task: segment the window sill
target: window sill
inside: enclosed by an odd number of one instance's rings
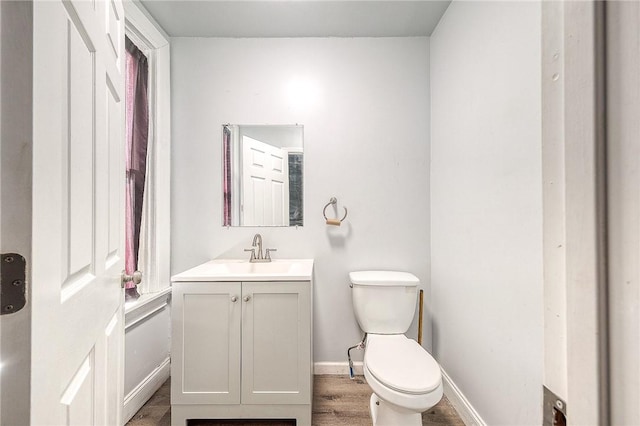
[[[158,292],[141,295],[138,299],[131,301],[125,303],[125,330],[130,328],[161,310],[168,305],[171,292],[171,287],[168,287]]]

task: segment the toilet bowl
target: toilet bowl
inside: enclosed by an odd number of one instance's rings
[[[422,424],[421,413],[436,405],[443,396],[442,374],[439,365],[431,355],[415,341],[406,337],[403,333],[408,329],[414,317],[418,278],[408,272],[382,271],[362,271],[350,273],[354,309],[359,325],[367,334],[363,366],[365,378],[373,392],[370,401],[370,410],[374,426],[417,426]]]
[[[368,335],[363,366],[365,378],[373,392],[370,402],[370,406],[373,424],[377,426],[401,426],[422,425],[421,413],[436,405],[443,396],[442,378],[440,368],[430,354],[417,343],[403,335]]]

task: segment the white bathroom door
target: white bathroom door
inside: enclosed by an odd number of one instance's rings
[[[117,425],[122,423],[123,383],[123,291],[120,284],[124,250],[124,59],[124,16],[121,0],[50,0],[33,2],[33,198],[31,416],[31,425]]]
[[[243,135],[242,144],[243,148],[242,165],[242,225],[249,226],[289,226],[289,193],[288,162],[287,151]]]

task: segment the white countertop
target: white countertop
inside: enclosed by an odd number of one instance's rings
[[[310,281],[312,277],[314,259],[275,259],[270,262],[258,263],[251,263],[247,260],[233,259],[215,259],[173,276],[171,281],[176,282],[211,281]]]

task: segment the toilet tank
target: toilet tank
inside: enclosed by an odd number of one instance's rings
[[[401,334],[406,332],[411,325],[415,312],[419,279],[412,273],[392,271],[359,271],[349,273],[352,290],[352,300],[356,318],[362,330],[367,333],[376,334]]]

